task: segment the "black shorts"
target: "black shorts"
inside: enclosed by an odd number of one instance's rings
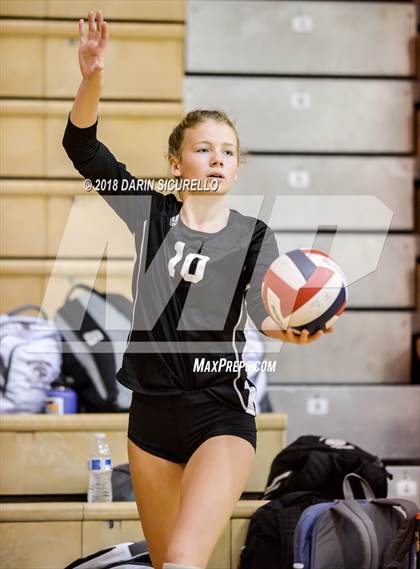
[[[222,404],[205,391],[186,391],[183,395],[169,396],[163,396],[145,395],[134,392],[129,412],[128,438],[139,447],[159,457],[178,463],[185,464],[193,453],[204,441],[213,436],[226,434],[235,435],[245,439],[256,449],[256,429],[255,416],[251,415],[245,411],[237,410]]]

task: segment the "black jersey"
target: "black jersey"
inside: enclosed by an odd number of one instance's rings
[[[227,225],[215,234],[193,230],[182,222],[179,213],[183,203],[172,194],[166,195],[152,189],[124,190],[137,181],[96,136],[98,121],[88,128],[79,128],[72,124],[69,117],[62,144],[78,172],[96,187],[107,181],[98,192],[124,221],[135,237],[136,255],[132,280],[133,318],[121,369],[117,373],[117,380],[137,393],[161,395],[177,394],[189,390],[207,390],[213,397],[226,404],[255,415],[255,387],[248,377],[242,362],[242,353],[245,343],[244,328],[247,312],[259,330],[267,315],[261,296],[262,280],[268,267],[279,254],[274,234],[264,222],[231,209]]]

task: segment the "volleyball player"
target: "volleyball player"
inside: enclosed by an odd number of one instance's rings
[[[240,364],[244,340],[243,326],[248,313],[261,333],[284,342],[307,344],[321,338],[322,330],[310,336],[306,330],[298,337],[292,330],[282,331],[266,313],[261,298],[261,285],[266,269],[279,254],[273,231],[262,221],[228,208],[225,195],[238,176],[240,145],[234,124],[224,112],[216,110],[196,110],[187,114],[169,135],[168,156],[170,172],[178,180],[216,181],[217,192],[183,191],[180,198],[150,189],[131,194],[112,190],[99,193],[125,222],[135,238],[136,254],[132,285],[134,303],[132,325],[118,380],[133,391],[128,430],[128,454],[138,512],[155,569],[204,569],[211,554],[243,491],[254,463],[256,444],[255,407],[255,387]],[[98,106],[103,83],[104,53],[108,40],[108,26],[100,12],[89,12],[87,33],[83,20],[79,21],[79,61],[82,78],[66,127],[63,144],[76,169],[86,178],[116,182],[121,191],[123,181],[131,182],[135,179],[102,142],[97,140]]]

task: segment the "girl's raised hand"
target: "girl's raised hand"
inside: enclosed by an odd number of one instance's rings
[[[79,50],[79,63],[82,75],[84,79],[90,79],[104,68],[104,51],[106,47],[108,39],[108,28],[107,24],[104,20],[101,11],[94,12],[90,11],[88,15],[88,31],[86,33],[83,19],[79,20],[79,37],[80,41]]]

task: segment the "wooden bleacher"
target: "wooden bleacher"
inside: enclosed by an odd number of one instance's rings
[[[0,96],[0,139],[7,142],[0,145],[0,270],[2,277],[0,296],[0,313],[27,303],[43,304],[49,315],[54,313],[75,281],[92,285],[104,250],[101,242],[112,236],[113,245],[118,241],[117,250],[110,250],[109,261],[101,270],[96,286],[131,297],[131,280],[132,262],[116,259],[132,255],[131,236],[123,235],[122,225],[111,210],[103,216],[98,210],[101,199],[83,190],[82,181],[67,156],[61,144],[67,119],[81,78],[78,62],[78,18],[87,19],[88,11],[100,9],[110,24],[110,40],[107,50],[104,88],[99,106],[98,136],[133,174],[143,177],[168,177],[166,154],[168,136],[183,114],[182,87],[184,75],[185,0],[144,0],[138,2],[120,0],[2,0],[0,4]],[[66,232],[77,208],[78,214],[76,236],[66,242]],[[92,219],[98,220],[94,228],[85,218]],[[61,256],[59,270],[53,260]],[[74,198],[94,198],[80,200],[76,209]],[[99,261],[86,262],[86,256]],[[120,225],[114,232],[115,222]]]
[[[60,416],[48,415],[10,415],[0,417],[0,542],[0,568],[5,569],[59,569],[77,558],[117,543],[144,539],[135,502],[115,502],[108,504],[88,504],[85,497],[88,481],[87,461],[89,456],[91,439],[96,431],[106,432],[110,444],[114,465],[128,462],[127,453],[127,438],[128,414],[77,414]],[[269,413],[257,415],[257,453],[255,465],[241,499],[238,503],[216,546],[209,563],[209,569],[236,569],[241,547],[244,543],[250,518],[257,508],[267,502],[247,498],[261,493],[265,487],[272,460],[285,445],[287,418],[284,414]]]

